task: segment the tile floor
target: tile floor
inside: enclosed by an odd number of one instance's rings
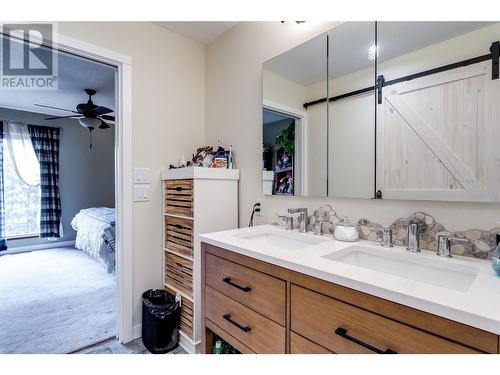
[[[78,351],[73,354],[151,354],[144,346],[141,338],[136,339],[126,344],[119,343],[117,339],[113,338],[97,344],[96,344]],[[184,349],[179,346],[167,354],[187,354]]]

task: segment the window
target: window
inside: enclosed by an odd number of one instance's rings
[[[40,186],[30,186],[23,182],[18,176],[15,170],[12,159],[5,140],[4,141],[4,150],[3,155],[4,161],[3,165],[4,173],[5,218],[6,232],[7,238],[20,237],[35,236],[39,234],[40,207]]]

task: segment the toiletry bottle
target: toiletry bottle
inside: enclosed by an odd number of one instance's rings
[[[228,156],[227,167],[229,169],[233,169],[233,158],[232,145],[230,145],[229,150]]]
[[[222,354],[222,342],[219,340],[217,340],[214,347],[213,348],[213,354]]]

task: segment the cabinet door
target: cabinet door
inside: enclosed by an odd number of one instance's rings
[[[451,201],[500,201],[499,145],[500,141],[500,111],[498,107],[498,101],[500,97],[500,80],[491,80],[491,62],[484,62],[384,87],[382,104],[378,105],[377,155],[377,181],[384,198]]]

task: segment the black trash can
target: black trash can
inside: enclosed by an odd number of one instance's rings
[[[143,293],[142,298],[143,302],[142,317],[142,340],[145,346],[151,353],[158,354],[165,353],[177,347],[179,338],[179,332],[178,328],[180,316],[180,302],[176,302],[174,297],[164,290],[154,290],[150,289]]]

